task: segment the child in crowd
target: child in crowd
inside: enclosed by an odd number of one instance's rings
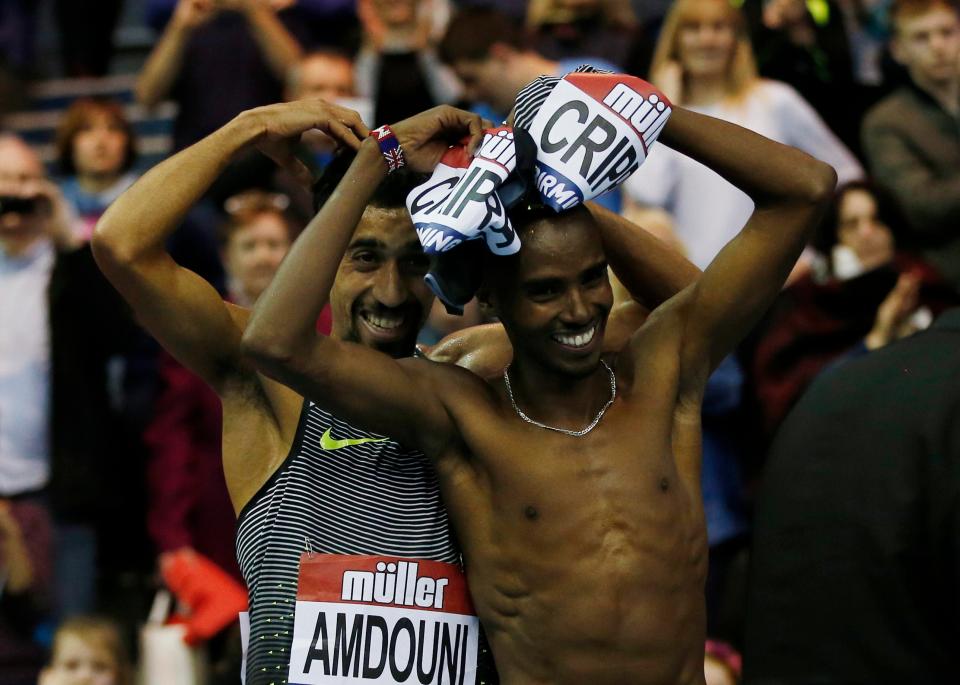
[[[53,649],[49,664],[45,667],[40,676],[39,685],[132,685],[131,667],[117,626],[107,619],[84,616],[79,616],[66,620],[58,629],[54,637]]]

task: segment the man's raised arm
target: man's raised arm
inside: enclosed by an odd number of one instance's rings
[[[316,334],[314,320],[326,303],[343,255],[372,195],[388,171],[377,141],[370,137],[363,142],[351,166],[321,210],[297,240],[269,287],[259,299],[242,340],[245,351],[261,371],[353,423],[422,449],[429,456],[438,456],[453,427],[433,385],[429,362],[414,359],[398,360],[364,346]],[[482,122],[477,116],[449,107],[438,107],[393,126],[409,165],[416,170],[432,170],[450,143],[469,131],[475,145],[481,138]]]
[[[772,141],[738,126],[676,107],[661,136],[661,141],[709,167],[748,194],[755,202],[755,211],[743,229],[717,256],[694,286],[678,302],[683,328],[682,365],[686,379],[704,383],[709,374],[748,332],[776,297],[804,247],[835,187],[836,173],[831,167],[796,149]]]
[[[355,112],[317,101],[304,101],[255,109],[244,113],[213,134],[153,168],[111,205],[99,222],[93,238],[93,252],[102,271],[132,307],[141,323],[171,354],[218,390],[224,371],[240,362],[240,328],[216,290],[201,277],[177,265],[166,251],[165,242],[187,213],[224,169],[234,154],[251,143],[265,145],[267,150],[283,160],[285,136],[296,136],[311,128],[321,128],[356,146],[366,131]],[[349,122],[349,129],[341,121]]]

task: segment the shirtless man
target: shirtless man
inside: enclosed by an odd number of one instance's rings
[[[247,685],[286,682],[299,558],[307,536],[316,552],[330,549],[357,554],[391,554],[456,562],[459,553],[448,527],[431,466],[419,453],[353,430],[295,392],[259,374],[240,358],[240,341],[250,310],[223,301],[218,293],[199,276],[177,265],[165,250],[165,241],[233,157],[254,144],[291,168],[291,173],[304,172],[289,154],[300,133],[317,128],[355,149],[368,131],[354,112],[319,101],[300,101],[246,111],[217,132],[155,167],[114,203],[99,223],[92,244],[100,267],[134,309],[140,321],[170,353],[204,379],[219,394],[223,409],[223,465],[230,495],[238,517],[238,553],[250,594],[251,644],[248,654]],[[392,200],[381,189],[378,196],[365,192],[363,206],[367,208],[348,255],[337,254],[332,304],[333,336],[399,357],[413,355],[416,335],[434,298],[422,279],[428,265],[403,204],[404,192]],[[652,308],[700,275],[689,262],[618,217],[603,213],[604,225],[623,234],[633,259],[650,273],[647,305]],[[418,501],[420,514],[374,502],[383,519],[368,529],[352,523],[370,513],[371,500],[386,493],[397,502]],[[330,476],[326,468],[352,468],[346,486],[317,489],[307,479]],[[633,326],[639,305],[634,301],[616,313],[620,327]],[[478,363],[469,346],[450,340],[444,347],[461,352],[465,363]],[[482,336],[483,342],[510,353],[489,327]],[[321,434],[335,424],[335,439],[325,445]],[[355,437],[364,445],[346,451],[338,448]],[[352,466],[348,454],[361,450],[362,461]],[[478,683],[495,681],[481,669]],[[289,478],[274,478],[282,468]],[[315,430],[297,431],[299,424]]]
[[[484,298],[504,324],[515,353],[508,374],[485,380],[461,368],[419,359],[396,360],[344,341],[317,337],[311,324],[326,300],[339,262],[369,195],[388,173],[375,140],[365,141],[340,187],[296,244],[253,313],[242,346],[263,371],[355,423],[421,449],[436,465],[447,506],[463,548],[472,597],[491,642],[502,682],[509,684],[702,684],[707,543],[700,493],[700,407],[706,379],[776,297],[836,183],[833,169],[807,155],[730,124],[676,108],[660,140],[712,168],[749,193],[758,206],[749,222],[695,283],[660,307],[617,354],[602,359],[604,328],[612,299],[605,265],[624,254],[615,240],[600,236],[591,214],[583,208],[531,219],[513,214],[523,244],[517,256],[489,258]],[[400,123],[393,128],[409,164],[420,171],[433,168],[449,139],[468,121],[441,108]],[[641,284],[624,277],[632,293]]]

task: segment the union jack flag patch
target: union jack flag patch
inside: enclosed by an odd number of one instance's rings
[[[388,168],[388,173],[391,173],[405,166],[405,160],[402,149],[396,136],[388,125],[384,125],[370,132],[370,136],[375,138],[377,142]]]

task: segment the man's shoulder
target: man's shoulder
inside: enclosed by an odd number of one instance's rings
[[[911,130],[911,118],[923,115],[924,109],[916,93],[910,88],[905,86],[896,90],[881,100],[868,110],[864,117],[863,128],[865,133],[878,128],[888,128],[893,127],[905,131]]]

